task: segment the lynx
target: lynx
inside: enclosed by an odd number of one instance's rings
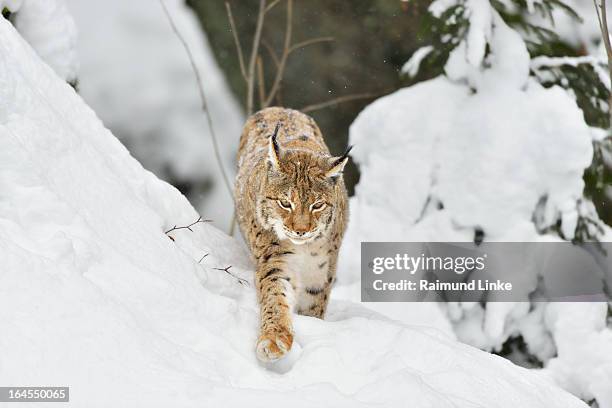
[[[313,119],[298,111],[280,108],[268,108],[255,114],[248,119],[242,132],[238,154],[238,172],[235,184],[236,214],[239,226],[256,263],[255,281],[260,308],[260,332],[256,347],[258,360],[265,362],[277,361],[290,350],[293,342],[292,312],[323,319],[326,310],[332,285],[335,281],[337,258],[348,217],[347,195],[342,175],[350,148],[340,157],[331,156],[320,131]]]

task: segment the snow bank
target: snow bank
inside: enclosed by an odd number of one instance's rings
[[[233,265],[230,271],[239,276],[251,277],[247,255],[237,243],[208,224],[196,224],[192,230],[174,231],[174,242],[162,232],[175,224],[184,225],[198,218],[194,210],[175,189],[142,169],[73,90],[44,65],[8,22],[0,19],[0,269],[0,319],[4,331],[0,339],[0,385],[69,385],[72,407],[194,406],[271,406],[290,401],[294,407],[340,406],[497,407],[586,407],[582,402],[543,379],[500,358],[445,338],[435,330],[394,323],[351,302],[332,302],[329,322],[305,317],[296,317],[296,349],[289,359],[267,369],[257,364],[253,348],[256,337],[257,316],[253,288],[239,285],[233,277],[212,268]]]
[[[532,220],[535,209],[542,197],[547,196],[545,225],[552,225],[559,217],[571,220],[576,210],[575,202],[582,196],[583,182],[581,176],[591,157],[590,133],[575,102],[560,88],[546,89],[531,81],[525,90],[505,89],[498,93],[471,93],[469,88],[441,77],[396,92],[374,102],[361,113],[351,127],[351,143],[355,144],[353,158],[359,164],[362,175],[351,205],[352,219],[343,249],[350,255],[345,259],[351,266],[343,279],[356,280],[359,276],[359,260],[352,257],[361,241],[384,241],[401,240],[424,241],[472,241],[476,229],[481,228],[490,240],[529,240],[539,238]]]
[[[463,3],[470,21],[470,28],[465,37],[452,52],[445,68],[445,75],[398,91],[375,101],[361,112],[350,128],[350,143],[355,145],[352,156],[361,169],[361,178],[351,202],[351,220],[341,252],[339,281],[357,288],[360,271],[360,242],[365,241],[473,241],[480,232],[487,241],[532,242],[562,240],[557,234],[541,234],[558,226],[566,239],[573,239],[579,214],[588,203],[583,198],[583,173],[592,160],[592,133],[572,95],[558,86],[546,89],[529,76],[530,60],[523,38],[503,21],[487,0],[468,0]],[[611,408],[610,387],[612,381],[612,330],[606,327],[607,303],[553,305],[549,304],[531,305],[525,292],[525,302],[486,304],[468,303],[444,305],[446,316],[459,340],[488,351],[499,351],[507,339],[522,335],[530,352],[549,364],[540,373],[588,402],[596,398],[599,407]],[[405,323],[425,320],[411,313],[413,305],[387,305],[373,304],[368,306]],[[531,280],[533,292],[538,287],[526,259],[517,261],[515,274]],[[433,306],[422,305],[423,313],[444,331],[444,317]],[[436,0],[429,11],[436,16],[457,2],[452,0]],[[546,283],[557,279],[557,270],[551,267],[539,277]],[[419,54],[409,61],[406,69],[417,72]],[[345,297],[358,300],[359,292],[356,288]]]
[[[221,183],[221,176],[212,152],[211,136],[202,111],[195,78],[185,51],[173,31],[158,1],[142,0],[68,0],[68,5],[79,30],[77,48],[81,65],[79,77],[79,92],[85,100],[97,113],[106,125],[129,149],[144,166],[160,177],[178,184],[188,184],[192,187],[188,197],[204,216],[214,220],[214,224],[224,230],[228,230],[233,208],[231,198]],[[240,107],[230,91],[209,47],[207,40],[193,12],[180,0],[164,0],[182,34],[190,46],[203,79],[226,170],[231,177],[235,172],[235,153],[244,120]]]
[[[77,80],[78,68],[78,61],[76,53],[76,26],[66,7],[64,0],[0,0],[0,12],[5,8],[12,12],[11,21],[24,39],[31,45],[38,54],[57,74],[68,82],[73,83]]]
[[[599,408],[607,408],[612,407],[612,330],[605,327],[607,309],[598,304],[551,304],[546,308],[545,323],[555,340],[557,346],[558,356],[550,360],[544,373],[553,379],[565,389],[587,401],[597,400]]]

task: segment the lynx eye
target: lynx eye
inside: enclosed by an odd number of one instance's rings
[[[313,204],[312,204],[310,208],[312,212],[316,212],[320,211],[324,209],[326,205],[325,202],[317,202]]]
[[[290,202],[286,200],[282,199],[278,199],[277,202],[278,205],[283,209],[290,211],[292,210],[292,206]]]

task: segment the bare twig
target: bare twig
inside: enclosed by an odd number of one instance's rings
[[[244,80],[248,82],[246,69],[242,49],[238,35],[235,22],[233,16],[229,2],[226,1],[225,4],[231,31],[233,36],[234,41],[238,56],[239,64],[242,76],[243,76]]]
[[[606,1],[604,0],[594,0],[600,25],[602,33],[603,40],[607,55],[609,60],[612,60],[612,46],[610,40],[610,36],[607,19]],[[599,1],[599,5],[596,3]]]
[[[205,114],[210,133],[212,138],[214,154],[226,188],[233,202],[233,195],[231,186],[222,161],[217,137],[213,126],[212,117],[209,111],[205,92],[202,80],[193,55],[189,46],[185,39],[178,29],[172,17],[163,0],[159,0],[166,16],[174,32],[186,51],[198,85],[202,108]],[[265,0],[260,1],[265,2]]]
[[[263,64],[261,56],[258,56],[257,61],[258,84],[258,88],[259,94],[260,105],[263,105],[266,98],[265,93],[265,86],[263,70]]]
[[[329,107],[338,104],[355,100],[375,98],[381,95],[380,94],[374,93],[360,93],[356,94],[345,95],[338,97],[319,103],[309,105],[301,108],[300,111],[306,113]]]
[[[293,2],[293,0],[287,0],[287,9],[285,38],[284,41],[283,50],[278,67],[274,81],[264,104],[262,108],[270,105],[278,90],[283,77],[284,72],[288,56],[290,52],[292,31]]]
[[[232,215],[232,217],[230,227],[229,235],[232,237],[234,236],[236,224],[236,211],[234,208]]]
[[[267,50],[275,64],[276,72],[275,82],[266,101],[262,103],[262,107],[270,106],[274,98],[280,106],[280,93],[282,86],[282,81],[287,60],[290,54],[307,46],[324,42],[336,41],[333,37],[320,37],[307,40],[291,45],[287,47],[290,36],[291,29],[289,26],[287,32],[289,35],[285,37],[285,44],[280,61],[276,53],[269,43],[262,39],[262,43]],[[288,16],[288,22],[290,22],[292,17]]]
[[[262,39],[262,44],[266,49],[270,55],[275,65],[275,66],[277,70],[280,63],[279,59],[276,53],[270,44],[264,39]]]
[[[232,267],[232,265],[230,265],[224,268],[211,268],[214,270],[222,271],[224,272],[233,278],[237,280],[238,283],[245,286],[249,286],[249,284],[247,280],[239,277],[233,274],[230,270]],[[209,254],[210,253],[208,253],[207,253],[202,256],[198,262],[199,265]]]
[[[598,23],[602,34],[603,36],[604,30],[603,25],[601,20],[600,7],[598,3],[598,0],[593,0],[597,16]],[[603,41],[603,38],[602,39]]]
[[[256,62],[259,56],[259,47],[261,40],[261,36],[265,15],[268,10],[266,6],[266,0],[260,0],[255,32],[249,61],[248,70],[244,67],[244,56],[243,58],[240,42],[237,36],[237,32],[230,5],[226,1],[226,8],[231,29],[234,34],[234,40],[237,50],[241,67],[241,71],[246,82],[247,86],[246,109],[247,116],[253,115],[254,97],[255,71]],[[235,210],[233,213],[229,231],[230,236],[234,235],[236,220]],[[276,0],[270,4],[270,9],[280,1]],[[260,83],[260,97],[262,89]]]
[[[278,106],[284,106],[282,96],[283,85],[282,82],[279,86],[278,90],[276,93],[275,97],[275,101],[274,103]]]
[[[199,223],[203,223],[212,222],[212,220],[204,219],[200,216],[196,221],[188,225],[184,226],[180,226],[174,225],[173,227],[166,231],[164,231],[165,234],[169,234],[169,233],[174,231],[183,229],[187,229],[192,232],[193,232],[192,227],[197,224]]]
[[[266,7],[265,11],[266,13],[268,12],[277,5],[280,1],[281,0],[274,0]]]
[[[247,75],[247,99],[246,103],[247,107],[247,115],[250,116],[253,112],[254,83],[255,79],[255,66],[258,53],[262,30],[264,21],[266,5],[266,0],[260,0],[259,11],[256,26],[255,35],[254,35]]]
[[[319,38],[314,38],[297,43],[292,45],[289,49],[289,53],[291,53],[301,48],[311,45],[324,42],[331,42],[335,41],[335,37],[317,37]]]
[[[223,271],[238,281],[239,284],[249,286],[248,281],[235,275],[229,271],[232,267],[230,264],[229,266],[228,266],[224,268],[211,268],[215,270]]]
[[[608,25],[607,15],[606,0],[594,0],[594,3],[597,14],[598,21],[602,35],[602,39],[606,51],[608,62],[608,68],[610,76],[611,82],[612,80],[612,47]],[[612,93],[611,91],[608,101],[609,116],[610,124],[610,128],[609,130],[612,134]],[[612,91],[612,82],[611,84],[610,88]]]

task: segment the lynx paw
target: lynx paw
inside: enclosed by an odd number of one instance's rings
[[[262,333],[259,338],[257,343],[256,350],[257,358],[262,362],[273,362],[278,360],[284,356],[291,348],[293,341],[293,335],[289,332],[285,330],[275,333]]]

